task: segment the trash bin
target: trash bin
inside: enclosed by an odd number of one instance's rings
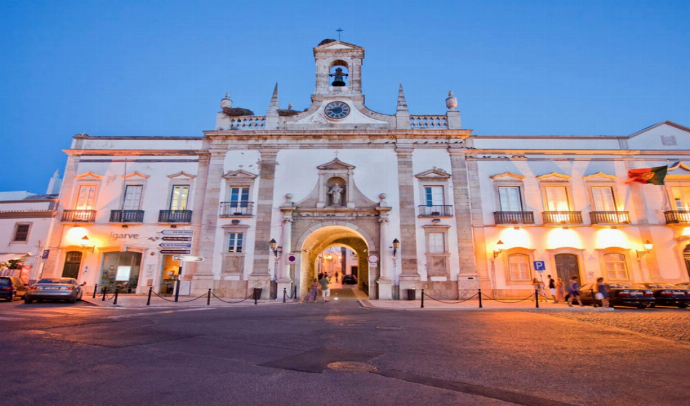
[[[253,299],[255,300],[259,300],[261,297],[262,292],[262,288],[254,288],[253,295]]]
[[[416,300],[416,290],[414,289],[407,289],[407,300]]]

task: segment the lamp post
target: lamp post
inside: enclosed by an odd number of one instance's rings
[[[493,256],[494,260],[500,255],[503,250],[503,246],[504,244],[500,239],[496,244],[493,252]]]
[[[83,236],[81,240],[82,240],[82,248],[86,249],[85,250],[93,253],[95,249],[95,245],[91,246],[87,245],[90,240],[88,236],[86,235]]]
[[[393,256],[395,257],[397,253],[397,251],[400,246],[400,241],[396,238],[395,238],[392,243],[393,245]]]
[[[643,245],[644,250],[636,250],[637,254],[638,260],[641,259],[652,250],[653,246],[653,244],[648,240],[647,239]]]
[[[277,247],[277,243],[275,239],[271,239],[269,242],[269,246],[272,251],[273,252],[275,257],[277,258],[279,253],[282,252],[282,247],[278,246]]]

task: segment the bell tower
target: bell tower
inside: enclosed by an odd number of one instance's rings
[[[316,85],[312,100],[325,100],[337,98],[363,99],[361,87],[361,69],[364,56],[364,48],[333,39],[325,39],[313,50],[316,64]]]

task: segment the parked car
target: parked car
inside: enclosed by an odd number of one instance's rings
[[[0,298],[3,298],[7,301],[13,301],[15,297],[24,297],[27,290],[27,287],[21,279],[17,277],[2,276],[0,279]]]
[[[680,308],[687,308],[690,303],[690,289],[684,289],[676,285],[664,283],[645,283],[644,285],[652,290],[655,300],[655,304],[650,307],[655,307],[656,305],[665,306],[676,306]]]
[[[357,280],[355,276],[353,275],[344,275],[342,279],[342,284],[353,284],[351,285],[357,284]]]
[[[75,278],[43,278],[29,288],[24,297],[25,303],[29,304],[35,300],[39,302],[46,300],[65,300],[72,303],[82,299],[83,292],[82,285],[81,287]]]
[[[636,307],[640,309],[651,307],[655,304],[655,299],[652,290],[642,284],[630,283],[605,283],[610,297],[609,302],[611,307],[620,306],[627,306]],[[601,304],[595,300],[592,292],[596,293],[596,284],[590,283],[582,286],[580,290],[583,303]]]

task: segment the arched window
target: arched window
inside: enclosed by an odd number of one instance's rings
[[[332,65],[329,71],[329,77],[333,79],[330,83],[330,86],[337,87],[344,87],[348,86],[348,82],[349,72],[348,66],[346,62],[341,60],[333,61]]]
[[[613,253],[608,253],[604,255],[604,259],[606,274],[608,280],[629,280],[625,257],[623,254]]]
[[[509,266],[510,278],[513,281],[529,281],[531,273],[530,260],[529,256],[525,254],[513,254],[508,256],[508,262]]]

